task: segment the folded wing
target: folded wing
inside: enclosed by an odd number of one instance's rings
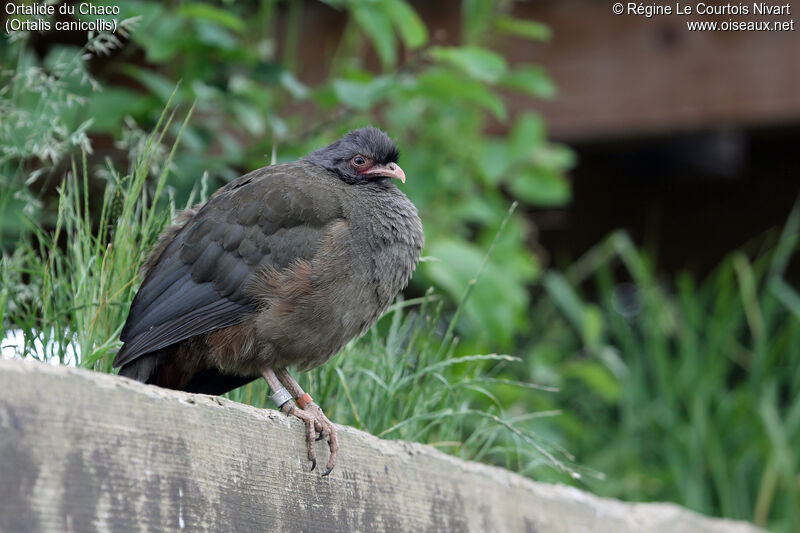
[[[132,304],[121,338],[124,343],[113,362],[115,367],[127,364],[141,356],[197,335],[243,322],[257,309],[246,289],[256,274],[268,266],[281,271],[296,260],[312,258],[328,226],[342,217],[341,206],[325,185],[325,171],[304,161],[264,168],[239,178],[218,191],[171,239],[147,274]]]

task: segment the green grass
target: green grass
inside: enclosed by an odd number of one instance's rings
[[[37,359],[58,361],[110,373],[113,356],[119,346],[118,337],[136,287],[136,273],[147,252],[175,211],[172,203],[163,199],[170,160],[177,145],[177,140],[163,165],[163,170],[151,185],[147,183],[154,157],[174,119],[165,111],[158,124],[141,149],[131,154],[132,173],[122,178],[113,168],[107,169],[104,189],[99,196],[91,188],[85,157],[79,166],[76,162],[59,187],[58,212],[53,229],[46,229],[38,220],[26,219],[24,232],[13,252],[3,252],[3,265],[1,270],[0,314],[4,328],[21,329],[24,334],[23,354]],[[37,344],[45,348],[43,353],[35,348]]]
[[[701,283],[685,272],[669,283],[659,281],[654,264],[622,233],[615,233],[563,273],[553,271],[544,277],[542,294],[534,310],[539,333],[530,347],[531,378],[559,386],[563,393],[552,401],[566,412],[551,427],[583,465],[606,473],[605,479],[587,478],[586,483],[596,493],[634,500],[672,500],[704,513],[749,520],[777,531],[800,531],[800,317],[797,292],[783,279],[786,266],[797,250],[800,231],[800,208],[795,208],[779,237],[759,241],[761,248],[733,253]],[[539,397],[527,403],[531,409],[548,409],[551,399]]]

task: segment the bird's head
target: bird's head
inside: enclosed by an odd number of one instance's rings
[[[396,145],[383,131],[371,126],[351,131],[343,137],[325,148],[315,151],[308,155],[306,159],[333,172],[346,182],[352,184],[391,178],[396,178],[405,183],[405,172],[397,165],[398,153]]]

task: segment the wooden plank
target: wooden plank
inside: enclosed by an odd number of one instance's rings
[[[514,3],[514,16],[545,22],[554,32],[550,43],[533,43],[516,39],[507,40],[503,47],[511,62],[532,61],[545,66],[560,88],[558,99],[548,102],[537,101],[533,106],[545,116],[555,138],[571,141],[615,137],[627,137],[730,126],[743,127],[797,123],[800,119],[800,30],[779,32],[735,31],[688,31],[687,20],[718,21],[791,21],[796,15],[760,16],[681,16],[674,14],[649,18],[612,14],[612,3],[589,0],[549,0]],[[516,112],[531,107],[530,99],[516,98],[511,106]]]
[[[329,477],[321,478],[319,472],[308,472],[302,424],[273,410],[260,410],[215,397],[176,392],[139,384],[125,378],[29,362],[0,360],[0,531],[200,531],[423,531],[634,532],[638,533],[675,531],[749,533],[760,531],[745,523],[709,519],[670,504],[631,504],[602,499],[573,488],[537,483],[497,468],[461,461],[427,446],[396,441],[383,441],[351,428],[341,427],[339,464]],[[325,453],[325,444],[319,443],[318,453]]]

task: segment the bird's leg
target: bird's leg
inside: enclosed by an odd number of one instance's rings
[[[292,413],[305,421],[309,430],[309,447],[313,451],[313,431],[319,435],[316,440],[320,440],[328,436],[330,456],[323,476],[327,476],[333,469],[338,448],[338,442],[336,429],[332,422],[328,419],[322,410],[302,388],[286,369],[282,368],[275,371],[275,375],[294,397],[300,409],[294,409]],[[302,409],[303,414],[310,417],[311,423],[298,413]]]
[[[314,438],[314,425],[312,419],[299,409],[297,409],[291,395],[281,383],[276,374],[271,368],[266,368],[261,372],[273,393],[271,398],[278,408],[287,415],[295,414],[299,418],[305,423],[307,431],[308,453],[308,457],[312,464],[311,470],[313,471],[316,466],[316,458],[313,446]]]
[[[338,447],[335,428],[320,409],[302,389],[299,385],[288,373],[284,368],[274,372],[271,368],[265,368],[261,373],[273,392],[272,397],[273,402],[287,415],[293,415],[301,419],[307,427],[308,458],[312,463],[312,472],[317,465],[314,447],[315,437],[315,432],[329,435],[330,456],[324,476],[328,475],[333,468]],[[291,397],[296,397],[301,407],[298,409]],[[290,392],[283,386],[288,385]]]

